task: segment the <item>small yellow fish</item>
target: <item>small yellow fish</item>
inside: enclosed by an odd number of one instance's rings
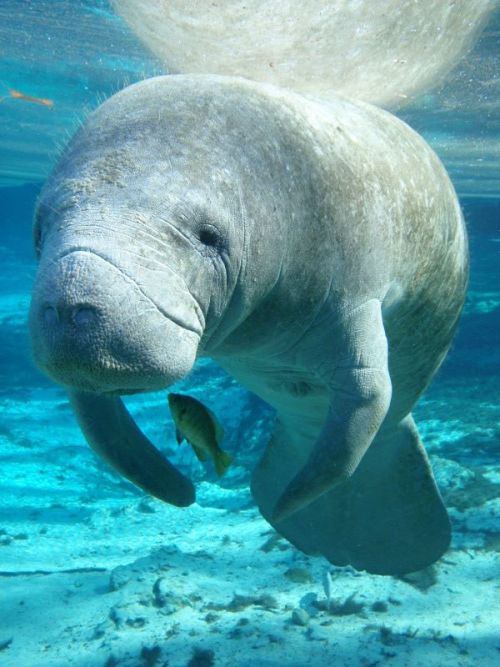
[[[176,426],[176,437],[179,445],[184,439],[192,446],[195,454],[200,461],[205,461],[211,456],[214,462],[216,471],[219,476],[223,475],[233,460],[229,454],[220,449],[219,445],[224,436],[224,430],[213,413],[199,401],[189,396],[170,392],[168,399],[170,410]]]

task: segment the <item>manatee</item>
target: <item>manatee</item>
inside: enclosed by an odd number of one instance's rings
[[[178,506],[187,506],[196,498],[192,483],[164,458],[138,429],[118,396],[166,388],[187,375],[198,358],[208,356],[276,409],[277,419],[272,437],[252,476],[252,493],[262,513],[278,532],[305,553],[322,555],[333,563],[381,574],[400,574],[425,567],[443,555],[450,541],[450,524],[410,411],[447,354],[464,301],[468,272],[467,240],[462,216],[452,185],[436,155],[414,131],[386,111],[341,97],[331,98],[326,106],[271,85],[215,75],[182,75],[151,78],[122,90],[94,111],[74,136],[42,190],[35,214],[34,235],[39,264],[29,316],[34,360],[46,374],[67,387],[77,419],[91,446],[122,474],[154,496]]]

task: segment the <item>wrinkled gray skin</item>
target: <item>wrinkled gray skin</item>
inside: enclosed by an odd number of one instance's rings
[[[436,156],[414,132],[389,114],[367,105],[339,99],[326,109],[313,102],[269,86],[231,78],[190,75],[152,78],[123,90],[94,111],[74,137],[44,189],[36,212],[35,239],[40,259],[30,318],[35,361],[49,376],[68,387],[78,420],[92,447],[124,475],[155,496],[182,507],[194,501],[193,485],[159,454],[134,424],[117,395],[165,388],[188,374],[197,357],[208,355],[278,410],[278,420],[274,435],[253,475],[252,491],[263,514],[281,534],[307,553],[321,553],[332,562],[380,573],[401,573],[422,568],[437,559],[449,545],[450,526],[410,412],[445,356],[462,307],[467,279],[467,249],[463,223],[454,191]]]

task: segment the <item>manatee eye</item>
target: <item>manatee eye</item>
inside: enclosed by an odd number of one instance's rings
[[[217,229],[210,225],[204,225],[199,232],[199,239],[202,244],[208,247],[212,247],[216,248],[220,246],[222,241],[221,237]]]

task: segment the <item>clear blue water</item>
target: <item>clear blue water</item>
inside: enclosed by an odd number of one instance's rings
[[[238,640],[223,628],[215,638],[210,621],[200,627],[164,616],[160,631],[152,618],[142,625],[114,623],[91,639],[81,629],[88,620],[77,605],[72,625],[61,611],[61,626],[55,635],[43,624],[44,605],[53,605],[55,626],[63,602],[35,576],[28,573],[90,568],[94,574],[128,564],[171,540],[146,524],[155,513],[137,490],[108,471],[89,451],[73,420],[63,391],[42,375],[31,362],[26,323],[29,295],[36,268],[32,250],[31,222],[35,199],[61,147],[88,110],[126,84],[162,72],[160,64],[144,50],[104,0],[36,2],[6,0],[0,4],[0,95],[6,95],[0,104],[0,208],[2,217],[0,291],[0,572],[6,587],[0,594],[0,665],[106,665],[188,664],[186,656],[205,646],[214,653],[215,665],[251,665],[248,653],[261,648],[255,633],[249,635],[242,621]],[[489,604],[483,619],[455,609],[475,609],[484,584],[492,592],[499,572],[500,524],[497,516],[500,442],[500,105],[498,71],[500,15],[497,11],[473,52],[438,90],[424,96],[399,114],[428,140],[447,166],[462,203],[470,239],[471,277],[467,301],[455,341],[444,365],[414,412],[427,449],[436,464],[437,476],[453,521],[454,537],[448,560],[456,581],[442,564],[437,571],[448,584],[448,593],[437,584],[422,593],[420,624],[442,599],[445,631],[433,638],[428,626],[416,640],[384,618],[383,622],[367,609],[340,629],[347,639],[333,651],[334,635],[323,635],[325,663],[310,637],[317,631],[290,624],[290,609],[280,606],[259,622],[270,647],[267,665],[386,664],[493,665],[500,649],[499,627],[490,618],[500,612]],[[189,450],[176,448],[164,395],[158,394],[126,399],[145,431],[201,488],[200,503],[208,512],[225,511],[224,521],[258,522],[247,488],[252,467],[263,448],[272,423],[271,410],[209,362],[203,362],[179,388],[208,402],[223,418],[228,436],[226,444],[239,463],[222,481],[195,460]],[[131,506],[141,507],[133,545],[119,518],[106,524],[109,538],[104,547],[96,546],[103,534],[85,534],[84,547],[73,552],[69,544],[105,511],[111,518],[127,515]],[[231,572],[225,562],[215,570],[223,583],[231,576],[251,590],[259,579],[246,561],[235,556]],[[287,552],[269,567],[285,569],[295,562],[317,572],[320,565]],[[52,108],[10,98],[8,88],[54,101]],[[417,623],[412,591],[406,608],[404,594],[397,609],[398,623],[408,609],[409,624]],[[215,538],[207,533],[206,559],[217,559],[219,547],[209,554]],[[192,599],[189,614],[201,618],[200,602]],[[79,584],[80,573],[64,582],[66,591]],[[295,629],[292,657],[283,650]],[[264,537],[252,537],[258,558]],[[32,605],[38,610],[31,617],[19,611]],[[178,541],[191,559],[197,551]],[[37,590],[46,602],[36,608]],[[279,599],[279,587],[266,591]],[[88,596],[98,598],[100,583]],[[372,627],[379,628],[375,647]],[[454,585],[461,593],[449,598]],[[75,628],[64,636],[66,624]],[[179,575],[183,565],[174,559]],[[29,627],[35,638],[28,642]]]

